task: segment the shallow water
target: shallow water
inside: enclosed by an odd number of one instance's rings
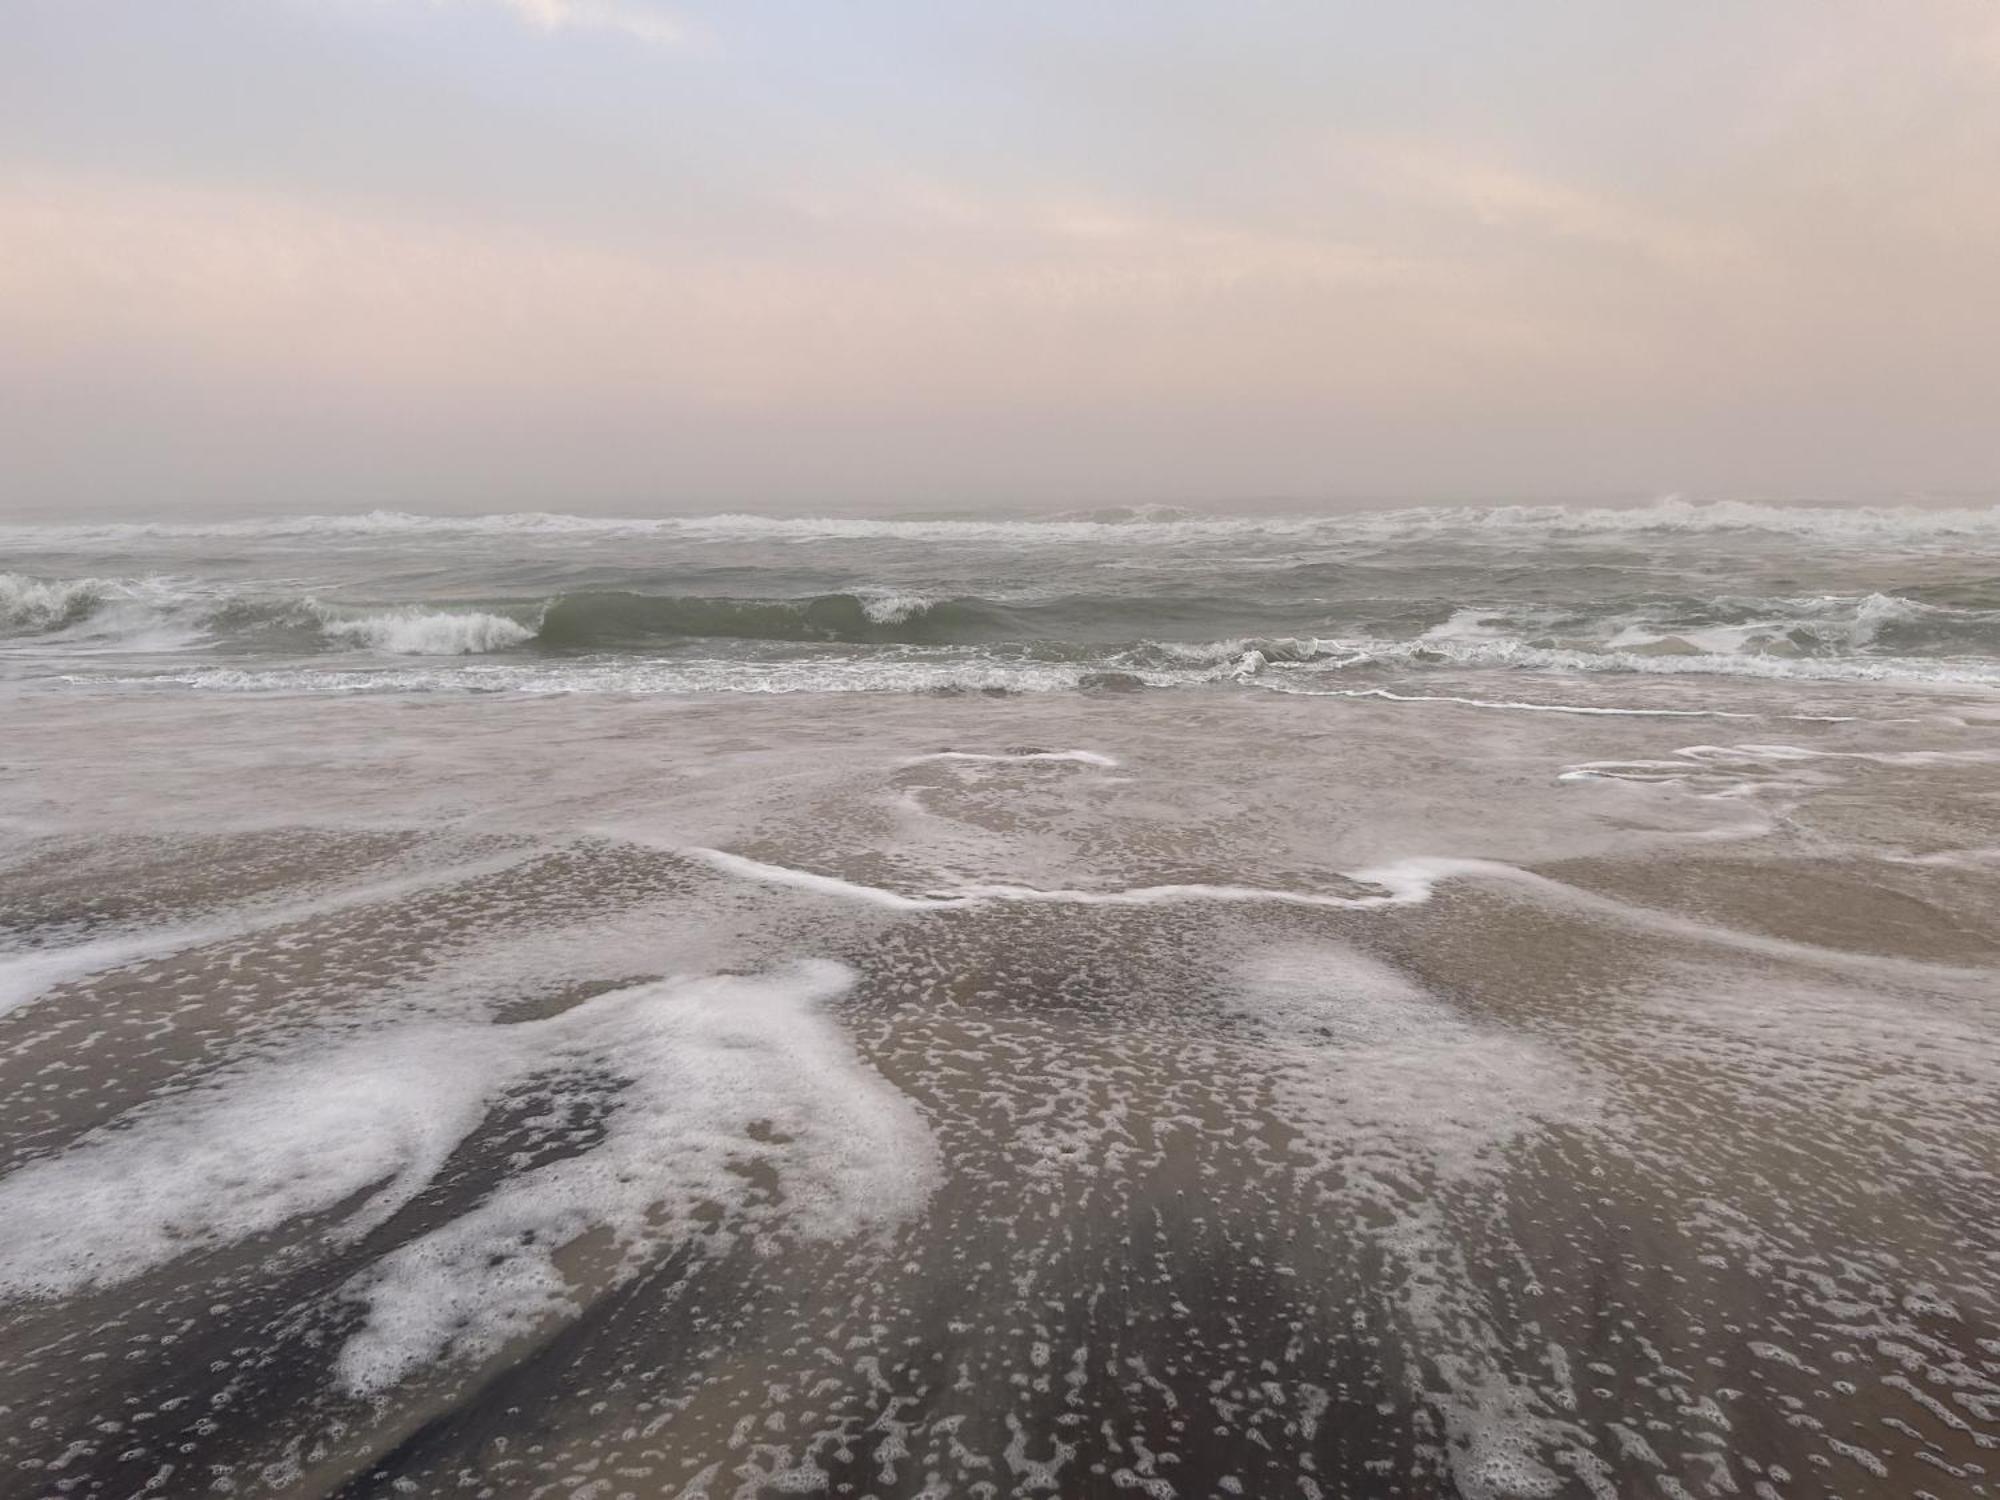
[[[1874,597],[1976,615],[1993,568],[1980,515],[1790,520],[1665,509],[1570,518],[1071,522],[1065,540],[906,523],[454,523],[17,534],[6,564],[23,577],[117,579],[126,596],[17,622],[0,687],[0,913],[0,1445],[9,1493],[655,1495],[1982,1495],[2000,1465],[2000,711],[1975,626],[1892,641],[1851,628]],[[336,632],[251,640],[234,625],[283,569],[321,607],[337,573],[368,611],[509,618],[652,568],[762,601],[939,582],[950,598],[1039,578],[1086,627],[968,644],[675,635],[410,658]],[[1826,629],[1794,655],[1720,636],[1692,656],[1611,644],[1645,611],[1692,625],[1629,587],[1639,573],[1679,600],[1788,597]],[[1324,616],[1376,623],[1305,651],[1319,624],[1243,580],[1308,547],[1398,573],[1390,604],[1324,586]],[[1170,573],[1201,570],[1239,640],[1174,630]],[[1578,619],[1577,646],[1492,645],[1530,610]],[[1028,692],[918,691],[973,669]],[[174,601],[131,606],[174,565]]]

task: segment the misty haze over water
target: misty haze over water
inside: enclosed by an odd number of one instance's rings
[[[785,0],[15,0],[0,9],[0,1499],[483,1500],[1992,1500],[2000,1486],[2000,53],[1987,0],[1668,6],[1108,3],[824,6]]]

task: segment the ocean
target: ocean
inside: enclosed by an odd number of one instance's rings
[[[1982,1496],[2000,1484],[2000,509],[1661,503],[1629,507],[1531,506],[1213,515],[1150,507],[1032,516],[344,516],[0,526],[0,1493],[25,1495],[948,1496]]]

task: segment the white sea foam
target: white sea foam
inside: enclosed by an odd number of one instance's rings
[[[1381,640],[1355,643],[1355,649],[1374,661],[1404,663],[1443,662],[1465,668],[1517,668],[1554,672],[1701,675],[1803,682],[1875,682],[1949,686],[2000,686],[2000,663],[1989,659],[1849,656],[1797,657],[1736,653],[1734,649],[1703,651],[1688,639],[1689,650],[1651,654],[1645,650],[1541,645],[1509,635],[1486,638],[1438,638],[1405,642]]]
[[[1919,621],[1926,617],[1952,613],[1931,608],[1916,601],[1875,592],[1866,596],[1855,606],[1853,623],[1850,628],[1850,637],[1855,646],[1871,645],[1883,628],[1891,625]]]
[[[1033,763],[1070,762],[1102,768],[1116,768],[1120,762],[1109,756],[1086,750],[987,752],[972,752],[951,750],[923,754],[907,758],[905,765],[940,761],[982,763]]]
[[[195,923],[120,934],[79,944],[0,952],[0,1016],[4,1016],[64,984],[118,968],[358,906],[400,899],[427,889],[498,873],[532,856],[514,853],[436,870],[425,870],[332,892],[308,900],[239,909]]]
[[[1341,643],[1324,641],[1316,637],[1271,636],[1267,637],[1235,637],[1209,641],[1147,640],[1121,659],[1145,658],[1178,666],[1226,669],[1229,674],[1238,674],[1253,657],[1258,666],[1275,662],[1293,663],[1318,660],[1334,649],[1341,649]]]
[[[1513,869],[1480,861],[1429,858],[1411,859],[1355,872],[1350,877],[1357,885],[1376,888],[1379,894],[1346,895],[1219,883],[1183,883],[1105,890],[1044,888],[1001,882],[951,884],[935,891],[911,894],[757,860],[711,848],[695,847],[681,851],[735,877],[901,910],[935,910],[996,903],[1041,903],[1104,906],[1150,906],[1208,902],[1231,904],[1273,904],[1351,910],[1419,903],[1428,899],[1436,882],[1451,875]]]
[[[453,1147],[481,1121],[508,1035],[500,1028],[420,1027],[312,1054],[287,1064],[225,1073],[196,1090],[142,1107],[58,1157],[34,1161],[0,1179],[0,1212],[9,1228],[0,1249],[0,1297],[53,1298],[130,1279],[156,1266],[277,1228],[302,1215],[327,1210],[373,1187],[377,1190],[341,1224],[342,1234],[357,1235],[388,1217],[436,1174]]]
[[[43,579],[0,573],[0,631],[26,637],[31,645],[77,649],[172,650],[212,639],[218,610],[232,603],[248,603],[277,616],[288,610],[317,623],[322,635],[331,642],[393,654],[464,655],[503,649],[533,638],[533,629],[505,616],[485,611],[429,609],[414,605],[358,613],[271,591],[271,586],[233,589],[172,577]]]
[[[12,637],[11,646],[45,649],[58,646],[70,652],[178,650],[204,638],[203,618],[222,595],[214,588],[170,577],[45,579],[0,572],[0,637]]]
[[[505,1026],[474,1022],[404,1025],[225,1072],[197,1090],[149,1104],[59,1156],[31,1163],[0,1180],[0,1293],[40,1299],[128,1279],[182,1257],[338,1208],[374,1187],[330,1232],[345,1241],[385,1221],[422,1189],[501,1097],[543,1087],[603,1095],[604,1137],[582,1153],[508,1177],[465,1214],[389,1253],[350,1285],[365,1321],[338,1354],[337,1375],[350,1391],[378,1393],[439,1358],[480,1358],[573,1302],[574,1292],[555,1259],[564,1246],[591,1230],[606,1234],[620,1255],[612,1279],[636,1273],[662,1245],[688,1240],[704,1203],[759,1215],[742,1164],[763,1160],[783,1183],[782,1231],[812,1236],[852,1234],[913,1212],[934,1184],[938,1166],[927,1128],[910,1104],[857,1061],[823,1005],[852,983],[851,970],[820,960],[761,975],[651,983],[599,996],[551,1018]]]
[[[1624,717],[1754,718],[1759,716],[1747,712],[1707,709],[1676,709],[1537,703],[1522,701],[1481,699],[1461,696],[1399,693],[1388,689],[1314,689],[1267,681],[1258,683],[1260,687],[1296,696],[1372,699],[1403,703],[1437,703],[1485,709]]]
[[[441,1356],[478,1357],[534,1327],[573,1300],[554,1255],[589,1230],[606,1231],[623,1255],[618,1276],[639,1271],[659,1245],[688,1237],[700,1207],[713,1202],[749,1212],[742,1163],[760,1158],[777,1169],[784,1190],[783,1229],[808,1236],[848,1235],[897,1219],[918,1208],[938,1176],[935,1149],[922,1119],[901,1096],[854,1060],[842,1032],[820,1009],[852,982],[852,972],[821,960],[767,975],[646,986],[598,998],[550,1020],[523,1027],[516,1068],[610,1074],[621,1081],[604,1140],[587,1152],[509,1179],[466,1215],[387,1256],[353,1288],[369,1309],[366,1324],[341,1352],[337,1373],[352,1391],[380,1391]]]
[[[398,668],[198,666],[143,674],[71,671],[54,680],[80,685],[178,687],[207,692],[334,693],[514,692],[528,695],[611,694],[1004,692],[1037,693],[1076,691],[1116,678],[1144,687],[1189,687],[1232,677],[1258,687],[1310,697],[1329,672],[1372,663],[1426,667],[1438,656],[1464,669],[1513,668],[1546,673],[1689,675],[1821,684],[1878,683],[1919,688],[2000,687],[2000,661],[1899,658],[1788,658],[1703,655],[1649,656],[1626,652],[1539,648],[1512,641],[1465,643],[1446,649],[1409,642],[1346,642],[1347,659],[1296,669],[1302,675],[1274,681],[1274,663],[1237,656],[1220,666],[1053,662],[1013,659],[968,647],[850,656],[816,655],[752,660],[717,657],[633,658],[619,661],[486,663]],[[533,633],[503,616],[465,626],[466,615],[437,614],[416,625],[380,625],[377,650],[461,654],[505,649]],[[1340,689],[1328,695],[1532,711],[1651,716],[1737,717],[1734,711],[1644,709]],[[1841,719],[1842,715],[1797,715],[1805,719]]]
[[[145,674],[67,673],[59,681],[80,685],[177,687],[206,692],[291,694],[509,692],[535,696],[578,694],[753,694],[975,692],[1036,693],[1074,691],[1088,686],[1098,673],[1088,666],[999,660],[967,651],[923,656],[898,655],[744,660],[716,658],[660,658],[588,663],[478,663],[359,669],[350,667],[262,668],[203,667]],[[1125,674],[1145,686],[1169,686],[1191,680],[1187,673],[1135,670]]]
[[[1822,760],[1854,760],[1889,766],[1958,766],[2000,763],[2000,750],[1986,749],[1890,751],[1849,751],[1814,749],[1778,744],[1739,744],[1730,746],[1700,745],[1679,748],[1672,753],[1696,761],[1752,760],[1770,762]]]
[[[162,956],[213,940],[228,929],[213,925],[162,930],[63,946],[0,953],[0,1017],[7,1014],[64,983],[143,960]]]
[[[1604,896],[1501,861],[1453,856],[1415,856],[1350,872],[1346,877],[1372,893],[1354,895],[1219,883],[1183,883],[1110,889],[1046,888],[1006,882],[959,882],[912,894],[700,847],[678,851],[734,877],[896,910],[929,911],[1008,903],[1119,907],[1167,906],[1191,904],[1274,905],[1341,910],[1369,910],[1422,904],[1430,900],[1441,883],[1459,878],[1504,883],[1534,899],[1627,926],[1712,946],[1824,968],[1932,979],[1971,973],[1950,965],[1849,952],[1720,926]],[[1745,830],[1717,830],[1717,836],[1734,837]]]
[[[1223,1008],[1312,1062],[1311,1096],[1297,1113],[1323,1124],[1331,1107],[1342,1123],[1323,1146],[1332,1155],[1355,1147],[1354,1135],[1364,1127],[1384,1133],[1397,1147],[1417,1146],[1439,1171],[1460,1177],[1478,1170],[1492,1155],[1544,1121],[1577,1123],[1594,1117],[1600,1102],[1575,1069],[1528,1036],[1476,1022],[1393,967],[1347,945],[1317,942],[1264,950],[1247,959],[1235,984],[1219,997]]]
[[[11,573],[0,573],[0,629],[42,631],[67,624],[101,603],[107,591],[119,586],[99,579],[49,580]]]
[[[1474,1020],[1396,969],[1350,947],[1322,942],[1275,948],[1251,956],[1219,999],[1223,1010],[1257,1031],[1282,1118],[1298,1133],[1289,1149],[1308,1158],[1343,1218],[1375,1242],[1384,1258],[1385,1285],[1438,1380],[1426,1393],[1451,1437],[1446,1452],[1458,1489],[1480,1497],[1554,1493],[1561,1487],[1549,1464],[1589,1445],[1585,1432],[1550,1415],[1560,1394],[1506,1368],[1494,1309],[1469,1271],[1464,1248],[1447,1225],[1440,1193],[1502,1171],[1509,1149],[1546,1128],[1594,1126],[1604,1110],[1600,1090],[1590,1076],[1545,1042],[1523,1032]]]
[[[482,611],[444,611],[407,608],[347,617],[321,612],[321,631],[329,639],[389,654],[442,656],[480,654],[516,646],[533,638],[535,630],[505,616]]]
[[[1485,641],[1506,638],[1505,615],[1490,609],[1461,608],[1454,611],[1447,620],[1424,631],[1419,639],[1429,643],[1460,641]]]
[[[1944,767],[2000,764],[2000,750],[1847,751],[1814,749],[1780,744],[1691,745],[1670,751],[1672,758],[1591,761],[1572,764],[1559,773],[1558,780],[1579,781],[1602,779],[1645,781],[1688,781],[1704,773],[1726,773],[1728,768],[1794,766],[1816,761],[1855,761],[1895,767]]]
[[[1220,883],[1181,883],[1107,890],[1075,889],[1049,889],[1002,883],[965,885],[955,889],[971,900],[1003,902],[1046,903],[1100,906],[1149,906],[1193,903],[1270,904],[1352,910],[1418,903],[1428,899],[1440,870],[1436,862],[1415,860],[1353,873],[1356,884],[1379,887],[1381,894],[1352,896]]]
[[[728,875],[765,884],[786,886],[815,894],[828,895],[897,910],[936,910],[972,905],[969,895],[910,895],[845,879],[756,860],[717,849],[696,847],[684,851]]]
[[[1875,648],[1883,632],[1894,627],[1927,624],[1964,629],[1992,628],[2000,619],[1994,611],[1950,608],[1877,592],[1858,597],[1835,595],[1729,602],[1762,609],[1754,618],[1725,623],[1693,625],[1652,616],[1613,618],[1598,627],[1606,630],[1602,650],[1655,655],[1760,656],[1795,660],[1803,654],[1865,652]],[[1505,630],[1495,630],[1491,638],[1506,638]]]
[[[1756,955],[1814,968],[1932,983],[1989,978],[1985,971],[1915,959],[1854,952],[1725,927],[1603,895],[1519,867],[1495,861],[1463,859],[1430,859],[1404,862],[1432,882],[1449,877],[1483,878],[1507,884],[1533,899],[1588,914],[1608,922],[1714,948]],[[1737,837],[1739,830],[1717,830],[1721,837]]]
[[[878,624],[895,624],[902,623],[928,610],[938,601],[926,595],[893,590],[863,590],[858,594],[865,617]]]

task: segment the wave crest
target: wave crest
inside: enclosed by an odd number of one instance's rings
[[[797,599],[754,599],[601,592],[562,595],[550,603],[541,621],[540,638],[545,645],[563,648],[609,648],[638,646],[678,638],[716,638],[807,643],[948,645],[1003,637],[1013,624],[1005,610],[985,600],[969,599],[937,601],[915,595],[837,593]]]
[[[439,656],[481,654],[520,645],[535,638],[536,631],[507,616],[481,611],[448,612],[413,609],[385,611],[354,618],[321,618],[320,630],[327,639],[390,654]]]
[[[45,580],[12,573],[0,573],[0,627],[12,631],[36,632],[66,628],[82,621],[104,601],[106,584],[95,578],[72,580]]]

